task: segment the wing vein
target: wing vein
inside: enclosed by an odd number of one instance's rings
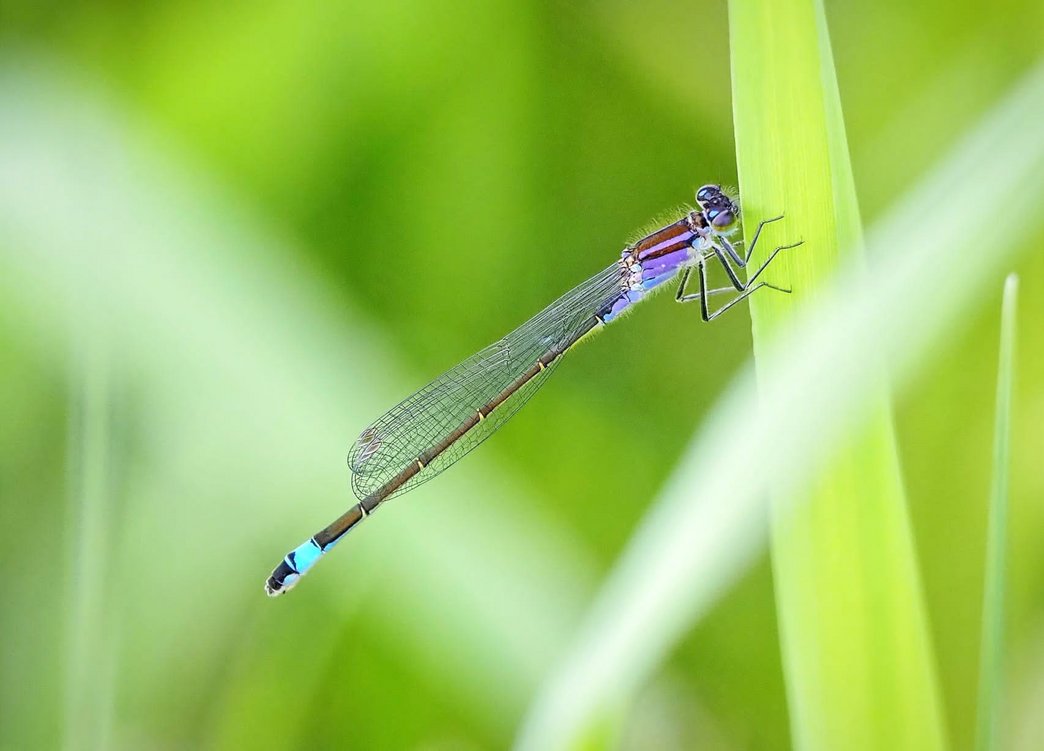
[[[624,268],[619,261],[573,289],[506,336],[456,366],[398,404],[364,430],[350,450],[348,457],[354,493],[361,499],[377,494],[384,500],[417,487],[455,463],[505,424],[548,378],[567,349],[591,327],[591,319],[609,307],[624,292]],[[393,489],[385,487],[419,461],[424,465]],[[478,411],[500,397],[504,397],[480,419]],[[554,351],[554,356],[540,368],[537,361]],[[438,452],[424,459],[424,455],[440,447]]]

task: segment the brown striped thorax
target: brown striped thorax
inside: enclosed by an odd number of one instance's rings
[[[720,251],[726,242],[722,239],[736,230],[739,225],[739,206],[717,185],[705,185],[696,192],[696,200],[699,208],[688,213],[680,219],[648,235],[629,246],[623,252],[621,260],[625,282],[625,293],[603,319],[607,323],[661,285],[675,278],[680,271],[716,250]]]
[[[717,185],[705,185],[696,192],[696,200],[699,207],[677,221],[652,233],[632,244],[624,253],[634,261],[651,261],[691,247],[701,250],[714,244],[714,237],[718,235],[729,235],[737,229],[740,211],[738,204]]]

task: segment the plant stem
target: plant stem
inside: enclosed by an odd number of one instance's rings
[[[899,466],[887,391],[880,386],[866,428],[834,448],[818,476],[792,496],[777,494],[773,502],[772,553],[783,656],[794,744],[797,749],[939,749],[945,745],[932,652]],[[739,174],[748,239],[758,221],[785,213],[759,251],[803,239],[806,243],[777,261],[770,280],[793,288],[793,295],[757,294],[751,302],[756,362],[795,313],[827,285],[843,262],[862,260],[862,230],[823,7],[812,0],[732,0],[730,14],[734,104]],[[781,397],[762,385],[762,400]]]
[[[998,747],[998,730],[1003,672],[1003,653],[1008,493],[1010,469],[1010,443],[1015,353],[1016,313],[1018,279],[1013,273],[1005,282],[1002,312],[1000,349],[996,402],[993,456],[993,473],[990,497],[983,606],[976,744],[977,751],[988,751]]]

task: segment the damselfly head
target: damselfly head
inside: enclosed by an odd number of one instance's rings
[[[705,185],[696,192],[696,200],[704,216],[715,232],[724,234],[729,232],[737,226],[739,215],[739,208],[737,203],[724,192],[720,185]]]

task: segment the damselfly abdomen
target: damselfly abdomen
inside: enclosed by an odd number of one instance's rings
[[[464,361],[391,409],[361,433],[348,454],[353,489],[360,503],[284,557],[265,584],[267,593],[273,596],[289,590],[343,536],[389,498],[415,488],[443,471],[495,432],[537,391],[561,360],[563,354],[587,334],[608,323],[663,284],[681,275],[676,298],[680,303],[699,300],[703,320],[710,321],[761,287],[790,292],[757,279],[779,252],[802,243],[777,247],[744,284],[733,266],[746,268],[764,225],[781,217],[760,222],[745,256],[727,239],[739,226],[739,206],[716,185],[706,185],[696,193],[697,209],[625,248],[618,261],[570,291],[510,334]],[[707,289],[707,263],[717,260],[732,282],[728,288]],[[731,291],[739,293],[725,305],[711,313],[707,297]],[[684,293],[694,267],[699,278],[699,293]]]

